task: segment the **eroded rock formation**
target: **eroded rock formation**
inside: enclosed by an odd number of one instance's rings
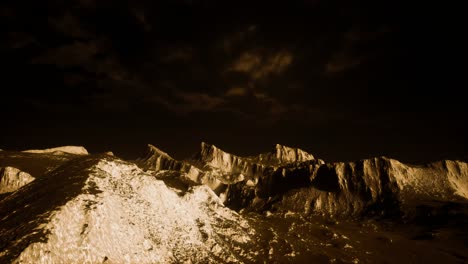
[[[20,170],[16,168],[7,166],[8,167],[0,167],[0,194],[8,193],[13,192],[34,180],[34,178],[28,173]]]
[[[385,215],[400,215],[416,201],[435,199],[442,201],[457,201],[461,199],[468,199],[468,163],[457,161],[442,161],[419,166],[408,165],[387,157],[379,157],[352,162],[327,163],[302,150],[279,145],[271,152],[249,157],[241,157],[226,152],[212,145],[202,143],[200,152],[186,162],[176,161],[162,151],[154,151],[144,159],[143,166],[157,170],[178,170],[188,174],[192,171],[196,171],[196,175],[210,175],[210,178],[220,182],[216,187],[225,204],[235,209],[297,211],[295,212],[325,214],[331,216],[359,216],[372,214]],[[196,183],[204,183],[195,177],[189,177]],[[220,186],[226,189],[220,192]]]

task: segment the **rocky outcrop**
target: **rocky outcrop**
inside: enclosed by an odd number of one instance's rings
[[[176,174],[171,174],[171,177],[164,177],[165,180],[170,179],[174,181],[179,180],[181,184],[186,185],[201,184],[206,185],[219,194],[220,192],[224,191],[225,185],[222,177],[217,177],[218,175],[213,173],[210,171],[204,171],[187,162],[175,160],[165,152],[150,144],[148,144],[147,151],[144,157],[137,160],[136,162],[142,169],[149,170],[156,172],[161,171],[172,171],[179,172]],[[157,175],[168,175],[166,174],[154,174]]]
[[[190,160],[178,161],[150,144],[147,155],[134,163],[123,161],[112,155],[58,155],[51,153],[36,154],[17,152],[0,153],[0,163],[5,164],[17,164],[37,173],[36,179],[13,192],[0,195],[0,263],[123,263],[224,263],[237,262],[254,263],[267,261],[286,263],[309,262],[337,262],[350,263],[358,261],[383,262],[377,257],[381,249],[369,250],[369,246],[379,242],[385,250],[392,245],[392,237],[382,238],[387,232],[379,232],[374,224],[382,216],[395,218],[390,222],[403,227],[412,234],[407,242],[393,245],[395,249],[414,244],[414,239],[439,239],[445,246],[450,231],[452,241],[464,237],[468,212],[468,164],[460,161],[442,161],[419,166],[405,164],[393,159],[380,157],[351,162],[326,163],[292,148],[277,145],[274,151],[251,157],[242,157],[230,154],[212,145],[202,144],[202,150]],[[359,221],[353,232],[345,235],[336,230],[340,225],[348,232],[349,217],[373,217],[367,221]],[[7,185],[19,186],[21,172],[12,172]],[[459,256],[460,249],[451,259],[463,260]],[[339,221],[330,221],[329,216],[340,217]],[[434,244],[433,248],[439,248],[440,244]],[[444,248],[453,248],[451,243]]]
[[[139,158],[137,161],[139,164],[144,165],[147,169],[151,169],[157,171],[161,170],[165,170],[184,171],[189,169],[190,164],[185,164],[174,159],[165,152],[150,144],[147,144],[147,151],[143,158]]]
[[[247,250],[254,231],[242,217],[233,211],[223,206],[218,197],[207,186],[195,186],[182,193],[176,193],[152,175],[144,172],[135,165],[107,155],[100,155],[74,159],[0,201],[0,263],[22,262],[29,263],[99,263],[103,262],[118,263],[205,263],[252,262],[253,252]]]
[[[39,149],[27,150],[23,151],[23,152],[30,153],[42,154],[43,153],[49,153],[60,154],[65,153],[79,155],[87,155],[89,154],[87,150],[84,147],[80,146],[64,146],[60,147],[53,148],[38,150]]]
[[[243,158],[223,151],[215,146],[202,142],[200,152],[193,158],[197,163],[202,165],[205,170],[210,170],[215,171],[224,176],[230,183],[234,183],[248,179],[257,177],[263,174],[268,167],[265,165],[253,162],[247,158]]]
[[[230,175],[231,181],[223,194],[225,198],[225,204],[234,209],[252,208],[259,209],[264,209],[271,197],[283,194],[292,189],[305,186],[310,182],[310,178],[317,166],[324,163],[322,160],[316,159],[310,154],[302,150],[283,146],[278,144],[272,152],[261,154],[257,156],[245,157],[240,157],[224,151],[212,145],[205,143],[201,143],[201,152],[194,156],[194,158],[198,164],[204,164],[203,168],[213,171],[225,178]]]
[[[174,161],[168,154],[153,148],[144,160],[156,170],[176,170],[189,174],[191,170],[197,175],[210,175],[210,179],[215,179],[221,183],[215,186],[218,195],[222,196],[226,205],[237,210],[246,209],[258,211],[271,210],[295,211],[308,214],[312,213],[333,216],[389,215],[396,216],[403,214],[410,208],[417,206],[418,201],[434,200],[445,201],[457,201],[461,199],[468,199],[468,170],[467,163],[456,161],[443,161],[420,166],[408,165],[387,157],[380,157],[352,162],[343,162],[327,163],[302,150],[279,145],[271,152],[249,157],[241,157],[226,152],[210,144],[202,143],[200,152],[187,162]],[[203,184],[200,178],[190,177],[195,183]]]
[[[310,170],[310,182],[303,181],[303,185],[279,196],[277,191],[269,193],[270,197],[275,197],[277,201],[271,202],[271,206],[280,210],[291,210],[303,212],[345,216],[354,215],[370,215],[374,214],[392,216],[404,214],[422,201],[436,200],[450,202],[455,202],[467,199],[468,167],[467,163],[456,161],[443,161],[421,166],[412,166],[404,164],[396,160],[382,157],[353,162],[342,162],[320,165]],[[307,172],[299,173],[294,170],[289,170],[295,177],[306,174]]]
[[[250,158],[254,162],[267,165],[276,166],[284,165],[292,163],[298,163],[313,160],[315,160],[314,156],[302,150],[297,148],[293,148],[285,146],[278,144],[276,144],[274,151],[258,155]]]
[[[213,145],[202,142],[200,152],[195,155],[190,160],[182,161],[177,161],[164,152],[160,150],[152,145],[148,145],[148,149],[143,158],[136,160],[140,167],[156,171],[163,170],[179,171],[183,173],[181,178],[188,178],[197,183],[210,186],[216,193],[221,194],[226,188],[226,186],[238,183],[242,185],[253,186],[257,184],[260,178],[264,181],[269,181],[269,176],[273,175],[278,168],[289,164],[294,164],[307,161],[320,162],[324,161],[316,161],[312,155],[302,150],[279,145],[276,145],[275,150],[271,152],[252,157],[240,157],[224,151]]]
[[[7,166],[8,167],[0,167],[0,194],[8,193],[13,192],[34,180],[34,178],[28,173],[22,171],[16,168]]]
[[[314,156],[302,150],[288,147],[277,144],[274,151],[250,157],[241,157],[224,151],[212,145],[202,142],[200,153],[195,156],[194,159],[208,168],[216,169],[226,174],[237,175],[242,175],[238,181],[253,179],[256,180],[266,174],[268,174],[282,166],[286,166],[290,164],[295,164],[308,161],[315,161]]]

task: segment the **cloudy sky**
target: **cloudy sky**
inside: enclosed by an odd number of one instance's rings
[[[24,149],[76,144],[86,146],[92,153],[110,150],[125,158],[135,158],[144,151],[146,143],[154,144],[178,158],[186,157],[197,151],[200,141],[212,143],[228,151],[246,155],[267,151],[278,143],[302,148],[326,160],[352,160],[382,155],[413,162],[429,161],[444,158],[468,157],[466,85],[466,47],[463,43],[463,12],[455,6],[409,4],[405,1],[285,1],[279,4],[268,1],[95,1],[89,0],[59,1],[11,1],[2,1],[0,12],[0,23],[3,34],[0,48],[2,69],[2,130],[0,134],[0,149]]]

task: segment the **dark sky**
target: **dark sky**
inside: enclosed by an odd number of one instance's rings
[[[147,143],[154,144],[177,158],[187,157],[198,150],[200,141],[212,143],[228,151],[244,155],[268,151],[277,143],[299,147],[329,161],[352,160],[382,155],[412,162],[430,161],[445,158],[463,158],[468,157],[466,77],[466,45],[462,41],[466,32],[463,8],[448,4],[408,3],[414,1],[283,1],[279,3],[272,1],[107,1],[103,0],[37,1],[3,0],[0,12],[0,25],[3,34],[0,49],[2,69],[0,149],[42,148],[63,145],[84,145],[91,153],[110,150],[125,158],[134,158],[144,152]]]

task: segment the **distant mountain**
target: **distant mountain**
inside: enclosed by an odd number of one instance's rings
[[[214,190],[221,195],[226,204],[234,209],[296,211],[296,212],[324,214],[332,216],[339,215],[352,215],[356,216],[373,214],[384,215],[402,215],[417,202],[434,199],[442,201],[458,201],[468,199],[468,164],[460,161],[443,161],[417,166],[405,164],[390,158],[380,157],[352,162],[343,162],[327,163],[300,149],[277,145],[273,151],[250,157],[241,157],[226,152],[210,144],[202,143],[200,152],[187,161],[176,161],[164,152],[150,148],[149,154],[140,161],[139,165],[146,169],[161,170],[178,170],[189,176],[194,170],[196,175],[210,175],[211,181],[219,181]],[[188,176],[195,182],[204,183],[200,179]]]
[[[255,156],[250,157],[251,161],[262,164],[275,166],[285,165],[291,163],[305,162],[306,161],[315,160],[314,156],[298,148],[294,148],[278,144],[276,144],[273,151],[262,154]]]
[[[166,153],[148,143],[147,151],[144,157],[136,160],[136,164],[147,170],[158,171],[165,170],[172,171],[171,177],[177,184],[181,184],[187,186],[197,184],[203,184],[208,186],[218,194],[223,190],[225,185],[223,181],[225,179],[221,177],[214,177],[209,171],[205,171],[193,165],[187,161],[178,161],[174,159]],[[167,173],[163,174],[167,181]]]
[[[151,145],[148,145],[148,149],[144,157],[137,160],[137,164],[142,168],[156,171],[163,170],[179,171],[181,179],[187,178],[196,183],[203,184],[210,186],[216,193],[226,197],[226,188],[232,184],[243,183],[253,186],[260,179],[276,170],[281,166],[308,161],[323,163],[321,160],[315,160],[313,156],[302,150],[279,145],[271,152],[249,157],[241,157],[225,152],[213,145],[202,142],[200,152],[196,153],[192,158],[182,161],[175,160],[166,153]]]
[[[125,161],[108,153],[100,154],[85,154],[81,151],[71,153],[53,150],[28,152],[0,151],[0,263],[263,263],[331,263],[383,263],[393,259],[400,263],[417,256],[417,260],[426,263],[458,263],[468,259],[466,248],[468,239],[468,163],[448,160],[420,165],[408,165],[387,157],[379,157],[350,162],[327,163],[300,149],[277,145],[271,151],[254,156],[242,157],[228,153],[213,145],[202,143],[199,152],[185,160],[176,160],[155,146],[149,145],[144,156],[136,161]]]
[[[404,214],[421,204],[433,200],[448,202],[468,201],[468,163],[456,161],[442,161],[419,166],[412,166],[404,164],[397,160],[381,157],[353,162],[324,164],[311,170],[305,172],[299,168],[293,168],[286,170],[286,175],[290,174],[295,175],[289,177],[298,177],[304,174],[308,174],[310,182],[283,195],[279,202],[274,206],[278,208],[286,208],[335,215],[359,215],[374,214],[392,216],[396,214]]]
[[[5,150],[0,152],[0,167],[13,167],[30,175],[35,178],[40,177],[45,173],[54,169],[66,162],[77,157],[84,155],[81,147],[78,147],[77,151],[70,151],[78,154],[74,154],[62,151],[56,151],[57,149],[66,150],[68,147],[59,147],[54,149],[38,150],[33,150],[33,152],[15,151],[11,151]],[[87,151],[83,148],[87,152]]]
[[[26,150],[22,152],[31,153],[58,153],[58,154],[62,153],[66,153],[80,155],[87,155],[89,154],[87,150],[84,147],[80,146],[61,146],[63,147],[58,147],[46,149],[42,149]]]

